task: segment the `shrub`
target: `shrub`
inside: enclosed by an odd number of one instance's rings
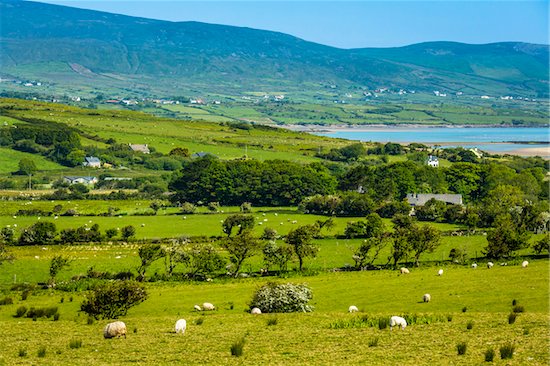
[[[371,338],[368,342],[368,346],[370,347],[374,347],[378,346],[379,338],[380,337],[373,337],[375,338]]]
[[[271,317],[267,319],[267,326],[271,326],[279,324],[278,323],[278,319],[275,317]]]
[[[473,328],[474,322],[471,320],[467,322],[466,328],[469,330],[471,330]]]
[[[50,318],[55,315],[58,311],[58,307],[51,307],[37,308],[31,307],[28,311],[26,315],[27,318],[33,318],[31,319],[35,320],[38,318],[47,317],[45,318]]]
[[[13,299],[11,297],[7,297],[7,296],[2,299],[0,299],[0,305],[8,305],[13,304]]]
[[[465,354],[467,349],[467,345],[466,342],[461,342],[456,345],[458,355],[463,355]]]
[[[293,283],[279,284],[270,282],[257,290],[253,296],[252,300],[249,304],[250,308],[257,307],[264,313],[269,313],[280,312],[284,313],[295,312],[311,312],[314,308],[308,304],[312,297],[312,293],[309,287],[304,284],[291,284]]]
[[[232,356],[238,357],[242,356],[245,342],[245,338],[243,336],[241,339],[233,343],[230,348]]]
[[[515,346],[511,343],[507,343],[499,348],[501,359],[510,359],[513,357],[514,349],[515,351]]]
[[[515,313],[523,313],[525,311],[524,306],[520,305],[515,305],[512,310]]]
[[[132,307],[142,302],[147,299],[147,293],[144,286],[134,281],[121,281],[119,282],[107,283],[99,285],[92,291],[88,295],[81,305],[81,310],[97,319],[101,318],[106,319],[114,319],[126,315],[128,310]]]
[[[79,339],[72,339],[69,344],[69,347],[72,349],[77,349],[82,347],[82,341]]]
[[[27,308],[25,306],[21,306],[17,308],[16,313],[14,316],[14,317],[19,318],[23,316],[24,316],[27,311]]]
[[[181,206],[181,213],[184,214],[191,214],[195,213],[196,209],[196,206],[191,203],[187,202],[184,202]]]
[[[37,356],[41,358],[45,357],[46,353],[46,349],[45,346],[42,346],[38,349]]]
[[[495,356],[495,352],[494,349],[490,348],[486,350],[484,354],[486,363],[487,362],[493,362],[494,356]]]
[[[510,324],[514,324],[516,320],[517,316],[517,315],[518,314],[513,312],[509,314],[508,319],[508,323]]]

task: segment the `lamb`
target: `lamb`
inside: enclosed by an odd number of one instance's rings
[[[477,263],[474,263],[470,266],[474,269],[478,268],[477,267]]]
[[[529,262],[526,260],[522,262],[522,265],[521,263],[522,268],[526,268],[528,266]]]
[[[495,265],[491,262],[488,262],[487,264],[487,268],[490,269]]]
[[[261,314],[262,314],[261,310],[259,308],[255,307],[251,309],[251,314],[256,314],[254,315]]]
[[[392,316],[390,319],[390,330],[393,330],[394,325],[395,326],[400,326],[402,330],[403,328],[404,330],[407,325],[407,323],[405,319],[401,317],[397,316]]]
[[[176,334],[181,333],[182,335],[185,333],[186,327],[186,320],[184,319],[179,319],[175,324],[175,332]]]
[[[400,273],[403,274],[409,274],[410,272],[407,268],[403,267],[401,268],[400,269]]]
[[[423,297],[423,302],[430,302],[431,300],[431,295],[429,294],[424,294]]]
[[[104,329],[104,338],[108,339],[116,337],[124,336],[125,339],[126,337],[127,329],[125,323],[120,321],[115,321],[117,322],[108,323]]]
[[[438,276],[442,276],[443,272],[443,269],[439,269],[438,274]]]
[[[202,308],[198,305],[194,305],[194,309],[197,311],[202,311]]]
[[[206,302],[204,303],[203,304],[203,311],[211,311],[215,310],[215,306],[213,304]]]
[[[359,311],[357,307],[358,306],[353,305],[349,306],[348,311],[348,312],[352,313],[357,312]]]

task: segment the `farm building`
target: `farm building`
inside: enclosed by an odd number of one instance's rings
[[[75,184],[79,183],[87,185],[91,185],[95,184],[99,181],[96,177],[88,176],[63,176],[63,181],[70,184]]]
[[[421,194],[411,193],[406,195],[406,199],[411,206],[422,206],[426,204],[430,199],[435,199],[435,200],[451,204],[459,205],[463,205],[462,195],[458,194]]]
[[[101,163],[100,159],[96,157],[91,156],[89,157],[85,157],[85,161],[83,162],[83,166],[97,168],[101,167]]]
[[[148,148],[148,144],[129,144],[130,149],[135,152],[140,152],[146,154],[150,154],[150,149]]]
[[[427,164],[428,166],[435,167],[439,167],[439,161],[437,157],[431,155],[428,157]]]

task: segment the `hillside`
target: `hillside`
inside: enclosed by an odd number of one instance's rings
[[[308,90],[323,94],[327,88],[363,88],[369,90],[383,87],[431,92],[435,90],[480,94],[538,96],[547,96],[548,82],[548,46],[511,43],[484,45],[470,45],[451,43],[422,44],[390,49],[366,49],[344,50],[308,42],[282,33],[194,22],[167,22],[18,0],[1,0],[0,5],[1,38],[0,74],[4,79],[39,80],[48,85],[50,93],[77,90],[84,92],[122,93],[145,96],[171,92],[175,89],[197,94],[209,92],[234,95],[247,91]]]

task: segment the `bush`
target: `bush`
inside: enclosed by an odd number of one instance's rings
[[[473,328],[474,322],[470,320],[470,322],[469,320],[466,326],[467,329],[470,330]]]
[[[512,343],[508,343],[504,345],[499,348],[501,359],[510,359],[513,357],[514,349],[515,351],[515,347]]]
[[[517,315],[518,314],[513,312],[509,314],[508,319],[508,323],[510,324],[514,324],[516,320],[517,316]]]
[[[2,299],[0,299],[0,305],[8,305],[13,304],[13,299],[11,297],[7,297],[7,296]]]
[[[132,307],[142,302],[147,299],[147,293],[144,286],[134,281],[123,281],[119,282],[107,283],[98,286],[88,295],[81,305],[81,310],[97,319],[101,318],[106,319],[114,319],[126,315],[128,310]]]
[[[512,310],[515,313],[523,313],[525,311],[524,306],[519,305],[515,305]]]
[[[243,336],[241,339],[233,343],[230,348],[232,356],[238,357],[242,356],[245,342],[245,338]]]
[[[58,311],[58,307],[51,307],[37,308],[31,307],[28,311],[26,315],[27,318],[31,318],[34,320],[38,318],[47,317],[45,318],[50,318],[55,315]]]
[[[464,355],[466,353],[467,347],[467,346],[466,342],[460,342],[462,343],[458,343],[457,346],[456,345],[458,355]]]
[[[19,318],[23,316],[24,316],[27,311],[27,308],[25,306],[21,306],[17,308],[16,313],[14,316],[14,317]]]
[[[284,284],[279,284],[271,282],[258,289],[253,296],[252,300],[249,304],[250,308],[257,307],[264,313],[283,312],[281,313],[298,312],[311,312],[314,308],[308,304],[312,297],[312,293],[309,287],[304,284],[298,284],[298,285],[290,283]]]
[[[493,362],[494,356],[495,356],[495,352],[494,349],[490,348],[486,350],[484,354],[486,363],[487,362]]]
[[[191,203],[187,202],[184,202],[181,207],[181,213],[184,214],[191,214],[195,213],[196,209],[196,206]]]
[[[69,344],[69,347],[72,349],[77,349],[82,347],[82,341],[79,339],[72,339]]]

